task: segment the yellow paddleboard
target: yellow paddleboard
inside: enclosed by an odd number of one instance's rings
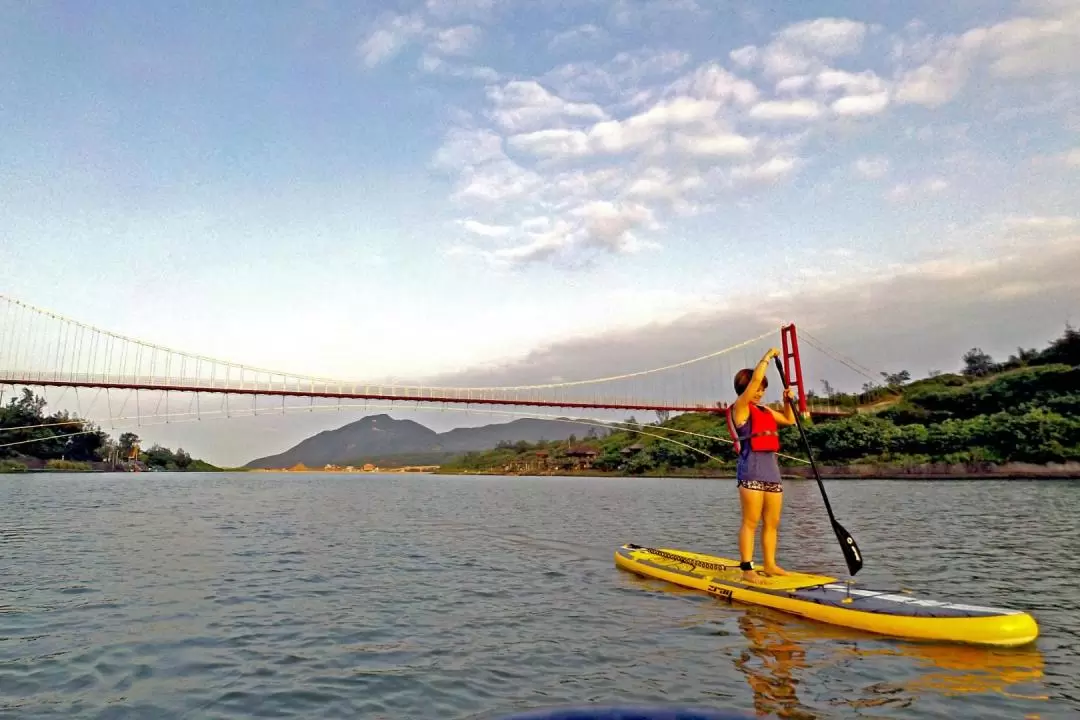
[[[641,576],[656,578],[681,586],[701,590],[726,601],[760,605],[821,622],[904,639],[1000,646],[1018,646],[1033,642],[1038,637],[1038,625],[1027,612],[915,598],[909,594],[855,589],[833,577],[793,572],[785,576],[767,577],[759,573],[760,585],[743,580],[738,561],[678,549],[648,548],[626,543],[615,552],[615,566]]]

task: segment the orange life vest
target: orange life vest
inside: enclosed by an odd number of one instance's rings
[[[748,436],[741,436],[737,433],[732,414],[734,405],[730,405],[726,410],[727,426],[731,437],[734,442],[734,447],[736,454],[741,454],[742,442],[749,439],[750,443],[750,450],[754,452],[777,452],[780,448],[777,422],[770,411],[766,408],[755,405],[749,405],[748,428],[750,432]]]

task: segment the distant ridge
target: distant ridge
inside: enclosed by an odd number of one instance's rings
[[[415,421],[394,419],[385,413],[366,417],[333,430],[322,431],[279,454],[254,459],[243,467],[259,469],[286,468],[301,464],[312,468],[320,468],[326,465],[356,465],[368,462],[391,459],[395,456],[422,456],[428,459],[450,456],[467,452],[493,449],[501,443],[529,442],[533,443],[545,440],[565,440],[574,435],[580,437],[588,433],[590,426],[567,421],[524,418],[505,423],[498,423],[472,428],[456,428],[443,433],[438,433]],[[608,430],[596,428],[597,436],[607,435]]]

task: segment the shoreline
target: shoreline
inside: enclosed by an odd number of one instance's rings
[[[1017,480],[1050,479],[1080,480],[1080,462],[1041,465],[1022,463],[1008,463],[1000,465],[989,463],[932,463],[920,465],[894,465],[873,463],[846,465],[817,465],[822,480],[859,480],[863,479],[930,480],[964,479],[977,480]],[[572,477],[603,477],[620,478],[633,477],[710,479],[735,480],[735,470],[710,470],[651,472],[629,475],[625,473],[594,470],[562,470],[546,472],[511,472],[491,470],[474,471],[436,470],[434,475],[480,475],[538,477],[549,476]],[[814,475],[811,467],[799,468],[781,466],[781,474],[785,480],[814,480]]]
[[[832,466],[818,466],[822,479],[928,479],[1080,479],[1080,462],[1052,463],[1044,465],[1017,462],[998,464],[984,462],[962,463],[946,463],[942,462],[913,465],[895,465],[874,463]],[[814,479],[813,470],[808,466],[804,468],[783,467],[780,472],[787,477]]]
[[[1035,480],[1042,479],[1065,480],[1080,480],[1080,461],[1042,465],[1026,463],[932,463],[917,465],[895,465],[880,463],[841,465],[818,465],[822,480],[894,479],[899,480]],[[319,469],[299,471],[284,469],[279,470],[222,468],[212,470],[138,471],[134,474],[145,474],[158,472],[241,473],[307,474],[312,473],[365,475],[384,474],[454,476],[463,475],[539,477],[577,477],[701,479],[735,480],[735,469],[712,469],[656,471],[634,474],[588,469],[555,469],[548,471],[456,470],[431,469],[406,471],[389,468],[384,470],[341,473]],[[30,467],[22,470],[0,470],[0,474],[42,474],[69,473],[88,474],[133,473],[129,470],[99,468],[73,469]],[[784,480],[814,480],[813,470],[808,466],[802,467],[780,466]]]

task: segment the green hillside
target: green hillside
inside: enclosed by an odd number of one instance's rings
[[[892,402],[874,402],[871,409],[839,419],[803,424],[818,460],[835,465],[868,463],[912,466],[927,463],[1018,462],[1041,464],[1080,461],[1080,334],[1069,326],[1062,336],[1040,351],[1023,349],[1000,364],[975,347],[963,356],[962,370],[911,381],[909,372],[887,375],[885,387],[868,384],[860,395],[831,396],[829,400],[850,406],[891,395]],[[464,454],[443,465],[443,472],[479,472],[587,470],[631,474],[715,474],[734,471],[734,457],[722,413],[688,413],[657,423],[633,426],[601,438],[574,442],[507,445],[494,451]],[[805,458],[796,427],[781,430],[784,453]],[[805,465],[783,458],[783,465]]]

